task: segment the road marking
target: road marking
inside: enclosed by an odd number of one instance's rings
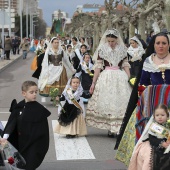
[[[41,97],[41,102],[44,103],[46,102],[46,98],[45,97]]]
[[[57,120],[52,120],[52,124],[54,136],[54,141],[55,145],[56,155],[57,160],[70,160],[87,159],[95,159],[95,158],[92,151],[90,146],[89,146],[88,142],[85,137],[80,137],[78,138],[68,139],[64,136],[66,135],[60,135],[56,133],[54,133],[54,128],[58,122]]]
[[[6,113],[4,114],[8,113],[9,114],[11,112],[0,112],[0,114],[3,114]]]
[[[7,123],[7,121],[1,121],[3,126],[5,127]]]

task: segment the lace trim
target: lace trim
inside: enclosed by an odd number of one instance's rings
[[[122,45],[116,45],[115,49],[113,49],[107,44],[109,43],[105,43],[99,50],[99,54],[100,58],[101,58],[108,61],[112,66],[117,66],[121,60],[123,60],[127,55],[127,47],[126,47]]]
[[[149,166],[150,164],[150,169],[153,170],[154,164],[153,166],[154,162],[154,152],[152,146],[151,146],[150,159]]]
[[[104,65],[103,60],[97,60],[97,61],[93,67],[92,71],[93,70],[97,69],[95,68],[104,69]]]
[[[170,62],[167,64],[156,65],[153,61],[153,54],[147,58],[146,59],[143,66],[143,70],[146,71],[155,73],[156,72],[160,72],[161,70],[161,68],[170,69]]]

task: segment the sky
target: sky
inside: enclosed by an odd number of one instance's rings
[[[62,11],[64,11],[68,13],[70,18],[73,16],[74,11],[76,11],[77,4],[78,5],[82,5],[87,3],[91,4],[95,3],[96,4],[104,5],[104,0],[39,0],[39,6],[43,11],[43,18],[49,27],[50,26],[52,25],[52,15],[54,11],[60,9]]]

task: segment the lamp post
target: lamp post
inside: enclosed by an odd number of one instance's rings
[[[20,32],[21,42],[23,38],[22,25],[22,0],[20,0]]]
[[[26,36],[28,39],[28,7],[29,3],[28,5],[29,1],[26,1]]]
[[[11,0],[8,0],[9,10],[9,16],[10,20],[9,25],[9,36],[11,36]]]

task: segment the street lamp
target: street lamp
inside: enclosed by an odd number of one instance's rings
[[[9,16],[11,22],[11,1],[12,0],[8,0],[9,10]],[[9,36],[11,36],[11,23],[10,21],[9,24]]]
[[[22,0],[20,0],[20,32],[21,42],[23,37],[22,28]]]

